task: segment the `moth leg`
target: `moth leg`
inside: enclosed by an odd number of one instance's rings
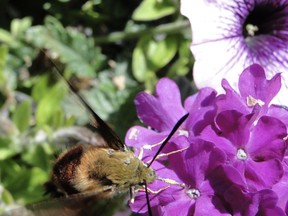
[[[171,185],[176,185],[181,187],[185,187],[185,184],[184,183],[180,183],[172,179],[166,178],[162,178],[158,177],[157,180],[159,180]]]
[[[130,203],[132,203],[133,204],[135,200],[135,195],[138,193],[136,192],[142,191],[140,192],[145,192],[145,189],[144,188],[140,188],[136,189],[134,188],[136,187],[132,186],[130,188],[130,197],[132,193],[132,197],[130,199]],[[152,194],[157,194],[165,190],[171,186],[165,186],[167,187],[161,188],[157,190],[156,191],[151,189],[147,187],[147,191]]]
[[[150,144],[143,145],[139,150],[138,158],[141,160],[142,160],[143,154],[145,149],[146,150],[150,150],[155,147],[161,145],[164,140],[163,140],[158,143],[150,145]]]
[[[139,151],[138,157],[140,161],[141,160],[142,160],[144,150],[144,146],[142,146]]]
[[[130,195],[130,203],[134,203],[135,198],[136,194],[136,191],[135,186],[131,186],[129,189]]]
[[[173,151],[172,151],[168,153],[163,153],[158,155],[155,160],[160,159],[158,158],[164,157],[177,153],[184,151],[188,149],[188,147],[186,148],[181,149]],[[147,164],[148,164],[152,161],[148,161]]]
[[[165,190],[171,186],[167,186],[163,188],[158,189],[160,190],[155,191],[147,187],[148,192],[152,194],[157,194]]]
[[[156,191],[151,189],[147,187],[147,191],[152,194],[157,194],[165,190],[171,186],[167,186],[163,188],[161,188],[157,190]],[[139,189],[138,190],[138,191],[145,192],[145,189],[143,188]]]

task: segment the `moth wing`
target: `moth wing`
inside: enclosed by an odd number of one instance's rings
[[[88,114],[89,118],[89,128],[92,132],[100,134],[103,138],[103,139],[106,143],[107,147],[111,148],[115,150],[126,151],[126,148],[124,144],[119,137],[98,115],[78,92],[76,88],[58,72],[60,71],[54,63],[55,62],[52,62],[56,68],[56,72],[61,79],[65,81],[69,88],[72,92],[78,99],[80,103],[80,104]]]
[[[72,216],[97,215],[101,216],[107,215],[107,211],[105,211],[105,208],[109,208],[109,204],[110,200],[106,199],[103,199],[103,190],[99,191],[86,193],[77,194],[66,197],[57,198],[29,205],[25,209],[25,207],[14,209],[4,215],[7,216],[56,216],[54,215],[61,216]],[[102,212],[106,212],[102,214]]]
[[[80,100],[85,108],[89,114],[90,124],[90,128],[92,131],[100,134],[106,142],[109,147],[113,149],[118,150],[124,151],[125,150],[125,146],[124,144],[115,132],[102,120],[90,106],[80,94],[78,94],[71,84],[68,82],[70,88],[73,92]]]
[[[61,148],[62,147],[69,148],[73,147],[77,145],[81,145],[86,144],[101,147],[108,147],[107,143],[99,133],[96,133],[92,131],[85,127],[75,126],[71,126],[73,127],[61,128],[59,129],[53,133],[53,140],[55,145]]]

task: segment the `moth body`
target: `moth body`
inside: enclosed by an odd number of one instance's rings
[[[110,186],[111,190],[103,192],[105,197],[110,197],[117,193],[124,192],[130,189],[131,187],[144,185],[144,183],[152,183],[156,178],[155,172],[152,168],[148,168],[146,164],[136,157],[132,151],[121,151],[110,148],[84,145],[78,145],[60,154],[53,167],[51,181],[46,184],[46,191],[55,197],[62,196],[67,196],[78,193],[83,193],[87,192],[100,191],[104,188]]]

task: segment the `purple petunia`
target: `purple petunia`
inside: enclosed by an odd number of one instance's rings
[[[149,197],[153,215],[248,215],[285,215],[288,211],[288,190],[287,141],[288,109],[271,103],[277,95],[281,86],[281,74],[275,74],[271,79],[267,79],[264,69],[260,65],[254,64],[245,69],[239,77],[237,91],[231,87],[230,83],[224,79],[222,83],[225,93],[217,95],[216,91],[210,88],[201,88],[197,94],[187,97],[182,107],[180,92],[176,84],[171,80],[167,78],[162,79],[157,83],[156,96],[141,92],[135,99],[138,116],[149,128],[141,126],[134,126],[126,133],[126,143],[136,149],[136,154],[142,147],[141,156],[146,162],[154,156],[157,149],[180,117],[189,111],[189,116],[174,135],[164,149],[164,153],[172,153],[154,162],[151,167],[157,172],[158,179],[148,186],[150,190]],[[144,191],[140,191],[135,198],[135,202],[130,204],[133,211],[146,215],[148,210]]]
[[[277,73],[282,72],[284,81],[280,92],[273,100],[279,104],[288,105],[288,101],[286,95],[288,75],[287,73],[288,63],[288,48],[287,44],[288,38],[288,0],[228,0],[181,0],[181,13],[190,19],[192,30],[192,41],[191,50],[195,57],[195,63],[193,71],[194,80],[198,88],[201,88],[209,86],[214,88],[218,91],[222,91],[220,84],[223,78],[228,79],[233,88],[236,88],[239,76],[243,68],[255,63],[261,64],[267,72],[266,76],[270,79]]]

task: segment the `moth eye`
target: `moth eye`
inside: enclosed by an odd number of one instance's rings
[[[155,175],[154,172],[149,172],[148,176],[149,174],[149,177],[153,177]]]

